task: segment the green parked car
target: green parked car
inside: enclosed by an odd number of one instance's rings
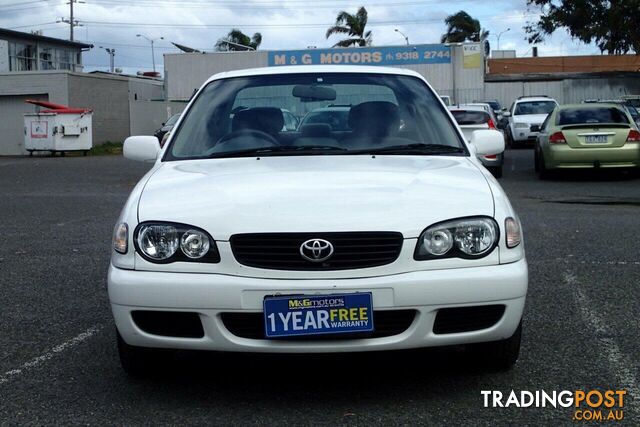
[[[618,105],[612,104],[579,104],[558,106],[549,115],[542,125],[535,145],[535,169],[541,179],[547,178],[552,170],[561,169],[590,168],[640,168],[640,133],[628,111]]]

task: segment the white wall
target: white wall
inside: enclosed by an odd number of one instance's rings
[[[168,100],[186,100],[210,77],[219,72],[268,66],[268,59],[269,51],[264,51],[246,52],[184,53],[164,55],[165,75],[165,92]],[[452,62],[448,64],[408,64],[400,67],[416,71],[425,77],[439,94],[452,96],[457,102],[469,102],[482,99],[484,95],[484,72],[483,67],[475,68],[464,68],[463,46],[452,46]]]
[[[147,101],[130,101],[129,107],[130,117],[130,135],[151,135],[171,116],[183,111],[187,104],[186,102]]]
[[[625,95],[640,94],[640,77],[629,76],[623,77],[579,78],[564,77],[556,80],[536,81],[511,81],[485,82],[487,99],[496,99],[501,102],[503,106],[508,107],[518,96],[547,95],[552,97],[562,104],[579,103],[587,99],[619,99]]]
[[[23,113],[34,113],[36,110],[36,106],[23,102],[27,99],[48,100],[48,94],[35,94],[17,95],[0,95],[0,155],[23,155],[28,153],[24,147],[24,124]]]

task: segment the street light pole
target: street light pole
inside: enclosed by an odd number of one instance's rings
[[[154,39],[146,36],[142,34],[137,34],[136,37],[142,37],[149,41],[151,45],[152,57],[153,71],[156,72],[155,60],[154,43],[157,40],[164,40],[164,36],[157,39]]]
[[[405,40],[407,45],[410,45],[409,40],[408,36],[407,36],[402,32],[398,29],[396,27],[395,32],[399,33],[402,37],[404,37]]]
[[[109,68],[110,66],[110,72],[112,73],[114,72],[115,64],[115,49],[103,47],[104,46],[100,46],[100,48],[104,49],[109,55],[110,59],[110,63]]]
[[[451,51],[451,65],[452,73],[451,71],[452,81],[452,89],[453,97],[451,101],[453,106],[456,102],[459,106],[460,103],[457,96],[456,72],[456,68],[457,48],[463,46],[463,43],[458,42],[454,43],[445,43],[445,46],[449,47]]]
[[[512,29],[508,28],[507,29],[501,32],[497,35],[497,50],[500,50],[500,39],[502,35],[503,34],[511,30]]]

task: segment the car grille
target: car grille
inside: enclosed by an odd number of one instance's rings
[[[385,311],[374,311],[374,332],[319,335],[313,335],[297,337],[286,337],[277,339],[294,340],[331,340],[386,337],[400,334],[408,329],[413,322],[416,314],[416,310],[389,310]],[[225,327],[234,335],[242,338],[255,339],[265,339],[265,332],[264,315],[262,312],[258,313],[229,313],[221,313],[221,318]]]
[[[340,270],[364,268],[386,265],[395,261],[398,257],[402,248],[403,238],[402,233],[392,232],[338,232],[336,233],[270,233],[240,234],[232,236],[230,240],[232,251],[237,261],[244,265],[257,268],[281,270]],[[328,260],[321,262],[315,262],[309,261],[302,257],[300,250],[301,244],[311,239],[323,239],[328,241],[333,245],[334,253]]]
[[[492,327],[501,319],[505,311],[505,305],[487,305],[485,306],[476,306],[466,307],[446,308],[438,310],[434,324],[433,329],[434,334],[445,334],[467,332],[485,329]]]

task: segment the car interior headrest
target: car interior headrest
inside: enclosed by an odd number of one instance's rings
[[[278,134],[282,129],[284,125],[284,119],[282,111],[278,108],[270,107],[256,107],[238,111],[234,116],[232,122],[232,131],[236,131],[246,129],[258,130],[274,136]]]
[[[356,133],[383,136],[388,136],[393,130],[398,130],[400,123],[400,119],[398,107],[393,103],[386,101],[372,101],[359,104],[351,108],[349,115],[349,127]]]

